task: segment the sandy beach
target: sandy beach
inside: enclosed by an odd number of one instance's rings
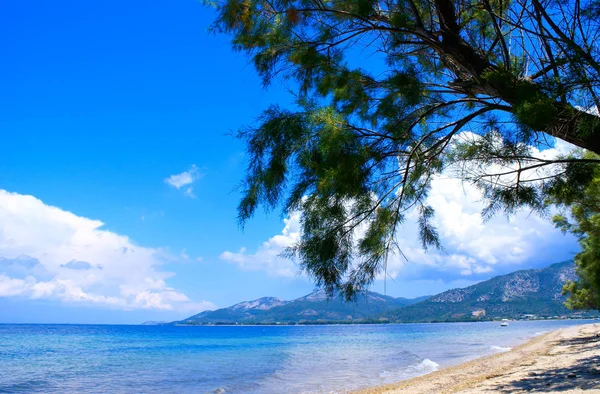
[[[600,393],[600,324],[586,324],[557,330],[537,337],[507,352],[481,358],[456,366],[447,368],[394,384],[376,387],[358,391],[359,394],[380,394],[459,393],[463,394],[488,393],[558,392],[563,393]]]

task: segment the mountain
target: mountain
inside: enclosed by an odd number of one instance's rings
[[[431,297],[422,297],[414,299],[396,298],[365,290],[355,303],[345,303],[339,295],[329,299],[323,290],[319,290],[291,301],[270,297],[261,298],[253,301],[242,302],[227,308],[203,312],[173,324],[194,325],[217,324],[295,324],[320,323],[428,322],[487,320],[498,318],[517,318],[524,315],[534,315],[538,317],[547,317],[582,314],[568,310],[563,304],[566,297],[561,295],[562,287],[567,280],[577,280],[574,262],[568,261],[540,269],[523,270],[496,277],[469,287],[450,290]]]
[[[523,270],[500,276],[465,288],[449,290],[412,305],[385,313],[380,316],[395,322],[449,321],[498,318],[513,318],[527,314],[543,317],[567,315],[573,313],[563,305],[565,297],[561,295],[562,286],[568,280],[577,280],[574,264],[571,260],[540,269]]]
[[[211,311],[206,311],[174,323],[189,325],[220,324],[275,324],[353,322],[363,322],[370,317],[421,301],[427,297],[422,297],[414,299],[396,298],[369,291],[365,291],[355,302],[350,303],[344,302],[340,296],[335,296],[329,299],[324,291],[318,290],[303,297],[290,301],[272,297],[266,297],[251,301],[241,302],[230,307]]]

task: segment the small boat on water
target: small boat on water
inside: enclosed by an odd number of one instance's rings
[[[508,326],[508,319],[502,319],[500,326],[504,327]]]

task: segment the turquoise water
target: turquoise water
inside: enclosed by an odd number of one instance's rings
[[[542,321],[538,322],[511,322],[510,327],[500,327],[498,323],[464,323],[385,325],[196,327],[80,325],[0,325],[0,393],[299,393],[320,393],[343,392],[356,388],[394,382],[481,356],[503,351],[543,332],[562,327],[586,323],[586,321]]]

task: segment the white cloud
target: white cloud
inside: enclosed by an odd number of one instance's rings
[[[101,229],[103,223],[97,220],[88,219],[46,204],[34,197],[0,190],[0,297],[19,296],[34,298],[48,298],[61,300],[65,302],[80,302],[124,309],[188,310],[190,305],[199,306],[206,310],[215,306],[208,302],[193,302],[184,294],[168,286],[165,281],[174,274],[161,269],[166,253],[162,249],[139,246],[125,236]]]
[[[433,180],[428,202],[436,211],[435,223],[441,236],[444,251],[431,250],[426,254],[418,244],[416,223],[411,219],[399,231],[397,237],[403,252],[408,257],[408,262],[399,256],[394,256],[390,259],[388,269],[392,277],[399,277],[433,279],[452,279],[462,276],[478,276],[511,271],[523,265],[546,265],[569,258],[576,249],[575,237],[564,235],[547,219],[523,210],[508,218],[499,214],[485,223],[479,214],[484,206],[480,192],[472,185],[464,184],[458,180],[438,176]]]
[[[186,188],[184,192],[184,195],[187,197],[194,198],[196,197],[193,190],[193,187],[189,186],[191,187]]]
[[[5,275],[0,274],[0,297],[14,296],[22,294],[24,291],[24,289],[27,285],[27,281],[20,279],[14,279],[9,277]]]
[[[409,279],[435,279],[452,280],[460,277],[471,276],[487,277],[517,269],[524,265],[533,266],[545,265],[571,258],[578,249],[576,239],[570,235],[565,235],[555,228],[548,218],[543,218],[536,214],[524,209],[509,217],[499,214],[484,222],[480,214],[485,206],[481,192],[474,185],[447,176],[455,171],[451,169],[446,173],[434,176],[427,202],[436,212],[434,223],[439,231],[445,252],[433,250],[426,254],[420,247],[417,240],[416,211],[411,214],[405,226],[399,230],[397,237],[403,253],[407,256],[408,260],[393,255],[388,263],[388,273],[393,277],[403,277]],[[533,156],[548,159],[567,154],[574,149],[573,145],[556,139],[554,148],[540,151],[532,147]],[[456,137],[462,139],[481,138],[472,133],[464,132]],[[524,174],[523,179],[539,178],[541,173]],[[546,175],[556,173],[556,169],[551,167],[541,170]]]
[[[189,256],[187,253],[186,249],[182,249],[182,250],[179,255],[182,260],[189,260],[190,257]]]
[[[523,209],[508,219],[502,215],[497,215],[485,223],[480,214],[484,206],[481,192],[473,186],[443,175],[434,177],[427,202],[436,210],[435,223],[440,234],[444,250],[423,251],[418,239],[417,212],[410,213],[406,222],[398,231],[396,238],[405,258],[394,253],[388,260],[387,275],[393,278],[401,278],[409,280],[439,280],[450,281],[462,278],[482,278],[514,270],[524,266],[537,266],[551,264],[571,257],[578,250],[575,237],[562,235],[547,218],[542,218]],[[243,249],[236,253],[227,251],[220,255],[222,259],[236,264],[246,270],[262,270],[273,276],[292,276],[299,270],[294,263],[278,256],[286,247],[295,243],[300,238],[300,214],[294,213],[285,222],[284,230],[264,243],[252,254]],[[555,147],[535,154],[546,158],[569,152],[572,147],[558,140]],[[384,279],[383,273],[378,279]]]
[[[185,171],[181,173],[172,175],[164,179],[165,183],[166,183],[178,190],[184,188],[184,195],[191,198],[195,198],[194,190],[192,185],[198,180],[202,178],[203,174],[199,170],[196,165],[192,165],[189,170]]]
[[[254,254],[247,254],[245,248],[241,248],[238,252],[233,252],[225,251],[220,256],[221,259],[238,265],[242,270],[251,271],[263,270],[273,276],[286,277],[293,277],[297,275],[299,270],[297,266],[289,259],[280,256],[281,252],[298,241],[300,236],[300,228],[299,224],[300,218],[300,213],[294,213],[288,218],[284,219],[285,226],[281,234],[273,236],[267,241],[262,244]]]

